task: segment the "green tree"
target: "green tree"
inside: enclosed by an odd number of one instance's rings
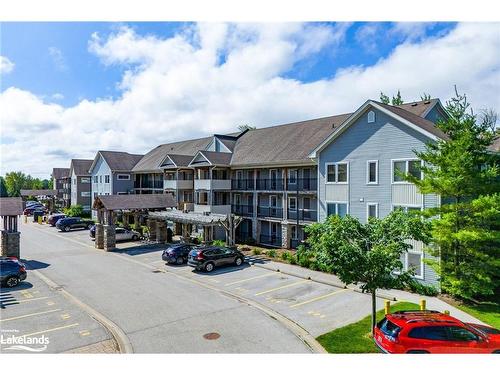
[[[380,100],[383,104],[399,105],[403,104],[404,102],[401,96],[400,90],[398,90],[397,94],[390,99],[389,96],[388,96],[382,92],[380,94]]]
[[[308,236],[307,242],[321,269],[334,273],[346,284],[359,284],[362,290],[371,294],[372,298],[372,328],[376,322],[376,290],[400,287],[410,281],[413,270],[404,271],[401,259],[404,254],[411,246],[408,240],[414,239],[428,243],[430,239],[430,222],[424,220],[418,216],[405,213],[401,210],[395,210],[383,219],[372,218],[365,224],[361,223],[358,219],[350,216],[340,217],[335,215],[329,216],[323,223],[315,223],[305,228]]]
[[[431,95],[427,93],[424,92],[421,96],[421,98],[420,96],[421,101],[430,101],[431,99]]]
[[[0,176],[0,197],[8,197],[7,188],[5,182],[5,180],[3,176]]]
[[[242,132],[246,130],[254,130],[257,128],[254,126],[252,126],[248,124],[241,124],[243,125],[239,125],[238,128],[239,131]]]
[[[15,197],[20,196],[20,189],[31,189],[32,185],[32,176],[26,175],[22,172],[18,171],[19,172],[14,172],[6,173],[5,178],[5,183],[7,190],[8,196]]]
[[[386,95],[382,92],[380,92],[380,101],[384,104],[388,104],[386,105],[390,104],[390,100],[389,96]]]
[[[68,208],[64,208],[63,210],[66,215],[72,217],[81,217],[83,214],[83,207],[80,205],[73,205]]]
[[[424,151],[414,153],[422,160],[423,179],[406,174],[405,178],[416,185],[422,193],[440,195],[442,203],[440,207],[426,210],[426,215],[434,218],[432,232],[436,246],[430,249],[431,253],[441,258],[439,263],[431,262],[441,278],[441,286],[443,290],[457,297],[468,299],[493,295],[498,288],[498,256],[499,247],[498,197],[496,193],[500,192],[500,186],[498,154],[489,152],[488,148],[495,136],[495,130],[490,117],[485,115],[479,122],[477,117],[470,109],[466,96],[456,92],[456,96],[446,103],[448,118],[437,122],[436,126],[446,134],[447,139],[427,144]]]

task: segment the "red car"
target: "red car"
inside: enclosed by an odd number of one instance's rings
[[[377,346],[385,353],[440,353],[444,354],[465,353],[500,353],[500,330],[487,326],[477,324],[465,323],[448,315],[435,311],[402,311],[387,315],[376,325],[374,333],[374,340]]]

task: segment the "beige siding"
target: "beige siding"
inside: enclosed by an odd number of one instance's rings
[[[326,184],[325,187],[325,201],[329,202],[330,201],[334,201],[345,202],[349,201],[349,186],[346,184]]]
[[[423,196],[418,190],[416,186],[412,184],[392,184],[392,205],[407,205],[422,206],[423,202]]]

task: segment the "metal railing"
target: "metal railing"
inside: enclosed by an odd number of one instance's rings
[[[259,238],[259,242],[262,244],[277,246],[281,246],[282,245],[282,241],[281,236],[273,235],[263,235],[261,234]]]
[[[289,180],[287,182],[287,191],[316,191],[317,189],[317,179],[315,178],[301,178],[297,179]]]
[[[234,190],[253,190],[255,185],[254,183],[254,179],[232,179],[231,184],[231,188]]]
[[[258,206],[257,211],[257,216],[262,217],[266,217],[283,218],[283,209],[278,207],[264,207]]]
[[[283,191],[284,189],[284,180],[281,178],[273,178],[271,179],[257,179],[256,181],[257,187],[256,185],[257,190],[279,191]]]
[[[288,219],[291,220],[297,220],[297,216],[298,214],[298,219],[304,221],[317,221],[317,211],[312,209],[308,209],[290,210],[289,208],[288,213]]]
[[[233,213],[240,215],[253,215],[253,206],[251,205],[245,205],[239,204],[241,205],[232,205],[231,209]]]

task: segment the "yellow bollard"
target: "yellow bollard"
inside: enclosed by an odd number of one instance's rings
[[[450,311],[448,310],[444,310],[444,314],[446,315],[450,315]]]
[[[387,300],[385,302],[385,313],[386,315],[390,313],[390,302],[391,301]]]
[[[420,310],[426,310],[426,301],[427,300],[424,299],[420,300]]]
[[[42,224],[42,217],[40,216],[38,216],[38,224]]]
[[[24,222],[26,225],[27,221],[27,215],[24,215]]]

